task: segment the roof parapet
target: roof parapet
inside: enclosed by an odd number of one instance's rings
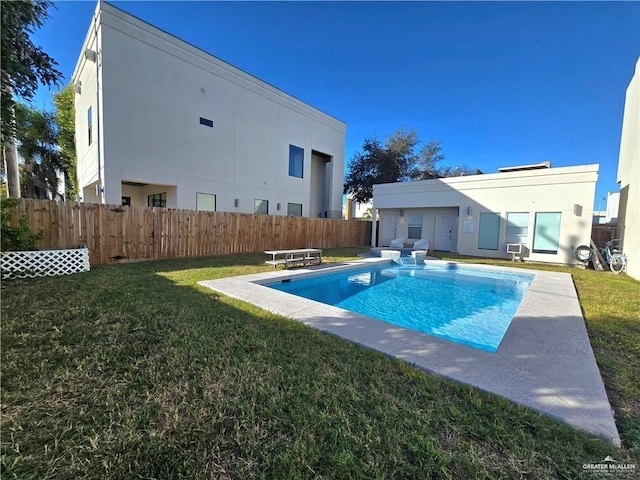
[[[537,164],[525,165],[520,166],[502,167],[497,170],[500,172],[509,172],[529,170],[544,169],[551,168],[551,161],[544,161]]]

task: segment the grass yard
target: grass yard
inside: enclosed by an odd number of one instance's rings
[[[640,463],[640,284],[625,276],[558,268],[573,273],[593,346],[613,405],[624,446],[620,449],[496,396],[426,374],[406,364],[198,286],[197,281],[269,270],[263,253],[97,267],[85,274],[25,281],[5,281],[2,285],[2,479],[169,479],[324,478],[347,479],[442,479],[596,478],[581,466],[599,462],[608,454],[620,462]],[[325,250],[327,262],[354,258],[361,249]]]

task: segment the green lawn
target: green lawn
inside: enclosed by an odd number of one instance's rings
[[[640,284],[627,277],[589,271],[561,269],[573,273],[591,338],[614,409],[625,448],[620,449],[493,395],[426,374],[406,364],[198,286],[196,281],[270,270],[262,253],[96,267],[88,273],[63,277],[2,283],[2,479],[206,478],[234,479],[257,478],[288,479],[306,478],[419,479],[595,478],[581,467],[610,455],[618,461],[640,464]],[[351,259],[362,249],[326,250],[327,261]]]

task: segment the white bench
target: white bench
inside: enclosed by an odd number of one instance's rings
[[[272,256],[270,261],[268,259],[265,263],[270,264],[277,268],[278,265],[283,265],[286,270],[289,266],[298,265],[319,265],[322,261],[322,249],[292,249],[290,250],[281,250],[265,251],[264,253]]]

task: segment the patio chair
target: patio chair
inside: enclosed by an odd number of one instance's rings
[[[421,239],[417,241],[416,241],[413,246],[413,250],[422,250],[427,251],[429,250],[429,246],[430,244],[428,239]]]
[[[404,237],[400,237],[391,241],[390,246],[390,248],[403,248],[404,243],[405,239]]]

